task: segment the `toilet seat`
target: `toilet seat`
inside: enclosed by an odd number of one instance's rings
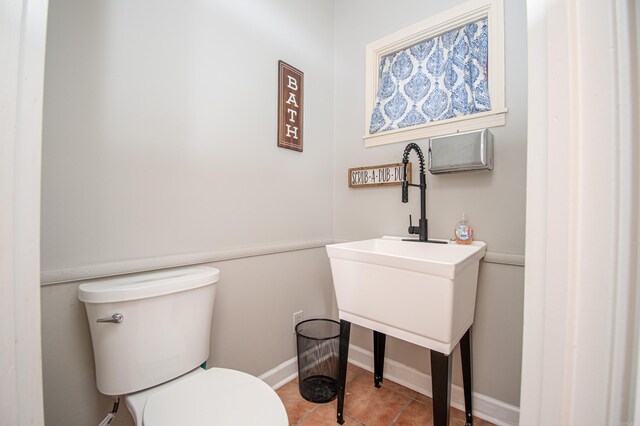
[[[229,425],[283,426],[288,425],[288,418],[284,407],[279,397],[268,385],[261,380],[243,372],[220,368],[213,368],[206,370],[199,369],[180,378],[155,388],[143,391],[126,397],[126,402],[138,425],[149,426],[173,426],[181,424],[193,426],[216,425],[222,426]]]

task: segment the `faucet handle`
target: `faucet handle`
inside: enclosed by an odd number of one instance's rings
[[[412,217],[410,213],[409,218],[410,224],[408,229],[408,233],[411,234],[419,234],[419,226],[413,226],[412,223]]]

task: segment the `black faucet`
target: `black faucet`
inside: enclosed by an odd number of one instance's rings
[[[402,203],[408,203],[408,186],[420,187],[420,192],[421,214],[419,221],[418,226],[413,226],[411,222],[411,214],[410,217],[410,225],[408,229],[409,234],[418,234],[420,239],[416,240],[420,242],[443,243],[447,243],[443,241],[430,241],[428,238],[428,223],[426,217],[426,187],[425,164],[423,153],[418,145],[414,143],[410,143],[405,148],[402,161],[404,165],[404,170],[402,186]],[[408,159],[411,149],[415,151],[419,158],[420,171],[419,175],[420,179],[420,183],[419,185],[407,183],[407,169]],[[415,240],[406,240],[409,241],[417,241]]]

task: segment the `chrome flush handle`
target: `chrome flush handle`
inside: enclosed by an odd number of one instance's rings
[[[124,320],[124,316],[120,313],[115,313],[110,317],[96,319],[98,323],[120,323]]]

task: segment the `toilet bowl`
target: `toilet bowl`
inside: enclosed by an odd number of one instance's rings
[[[281,401],[273,389],[259,379],[243,372],[221,368],[204,369],[199,366],[208,359],[213,307],[215,296],[215,284],[219,278],[219,270],[208,267],[191,267],[167,271],[140,274],[85,283],[79,287],[78,296],[85,304],[90,327],[96,371],[96,384],[101,393],[113,396],[122,396],[137,425],[151,426],[186,425],[238,425],[283,426],[288,424],[287,414]]]
[[[248,374],[230,369],[212,368],[206,370],[200,368],[166,384],[125,396],[125,402],[137,425],[155,426],[194,425],[246,425],[279,426],[288,424],[286,412],[277,394],[261,380]]]

